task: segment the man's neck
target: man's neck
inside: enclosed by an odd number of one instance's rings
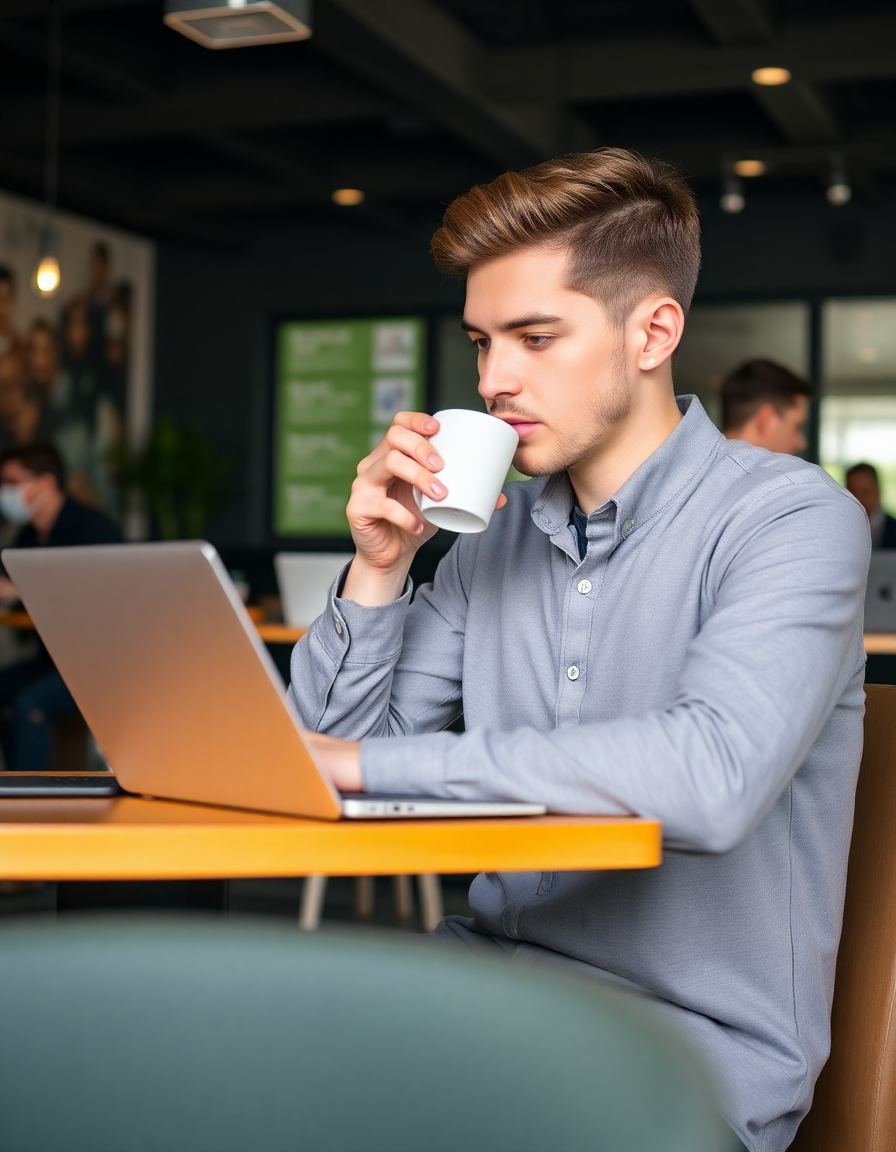
[[[580,508],[588,515],[611,499],[627,480],[661,445],[681,421],[682,417],[671,386],[663,391],[661,400],[654,391],[633,402],[632,409],[626,418],[612,428],[593,456],[586,461],[569,469],[568,473]]]
[[[63,492],[56,490],[48,495],[32,517],[31,521],[39,540],[46,541],[55,524],[66,498]]]

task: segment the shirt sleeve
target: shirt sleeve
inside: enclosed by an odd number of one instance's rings
[[[499,799],[542,802],[557,813],[634,814],[661,819],[669,846],[702,851],[727,851],[739,844],[764,818],[810,751],[844,691],[863,666],[862,611],[870,548],[867,517],[849,497],[818,485],[805,485],[802,492],[788,485],[742,513],[728,528],[714,559],[709,614],[688,649],[677,689],[665,709],[547,732],[528,728],[503,733],[483,726],[459,735],[443,733],[398,741],[364,740],[361,772],[367,789],[465,799]]]
[[[306,728],[349,740],[438,732],[461,714],[463,642],[467,600],[461,575],[460,549],[456,543],[439,565],[434,583],[420,586],[412,603],[410,578],[400,599],[383,607],[366,607],[336,595],[344,582],[347,567],[331,587],[328,609],[318,618],[292,652],[289,697]]]

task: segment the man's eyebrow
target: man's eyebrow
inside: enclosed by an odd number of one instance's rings
[[[521,328],[546,324],[554,324],[562,321],[561,317],[537,313],[528,316],[504,322],[497,326],[499,331],[511,331]],[[482,332],[486,329],[469,322],[464,318],[461,322],[461,328],[465,331],[470,332],[477,331]]]

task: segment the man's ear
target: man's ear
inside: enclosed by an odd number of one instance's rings
[[[772,403],[769,402],[762,405],[756,413],[754,418],[757,431],[762,435],[766,435],[772,425],[779,416],[777,409]]]
[[[669,296],[648,298],[635,308],[631,317],[635,326],[634,336],[638,350],[638,367],[643,371],[652,371],[668,360],[675,352],[681,340],[684,326],[684,314],[680,304]]]

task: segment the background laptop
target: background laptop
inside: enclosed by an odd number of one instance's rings
[[[353,553],[297,553],[279,552],[274,557],[275,568],[285,623],[292,627],[307,628],[326,608],[329,589],[340,572],[353,557]]]
[[[874,550],[871,555],[865,601],[864,631],[871,633],[896,633],[896,551],[884,550]]]
[[[151,796],[329,819],[337,818],[535,815],[546,811],[538,804],[446,801],[434,798],[362,795],[342,798],[319,770],[272,661],[213,547],[203,541],[168,544],[133,544],[76,548],[4,550],[2,559],[40,635],[124,790]]]

